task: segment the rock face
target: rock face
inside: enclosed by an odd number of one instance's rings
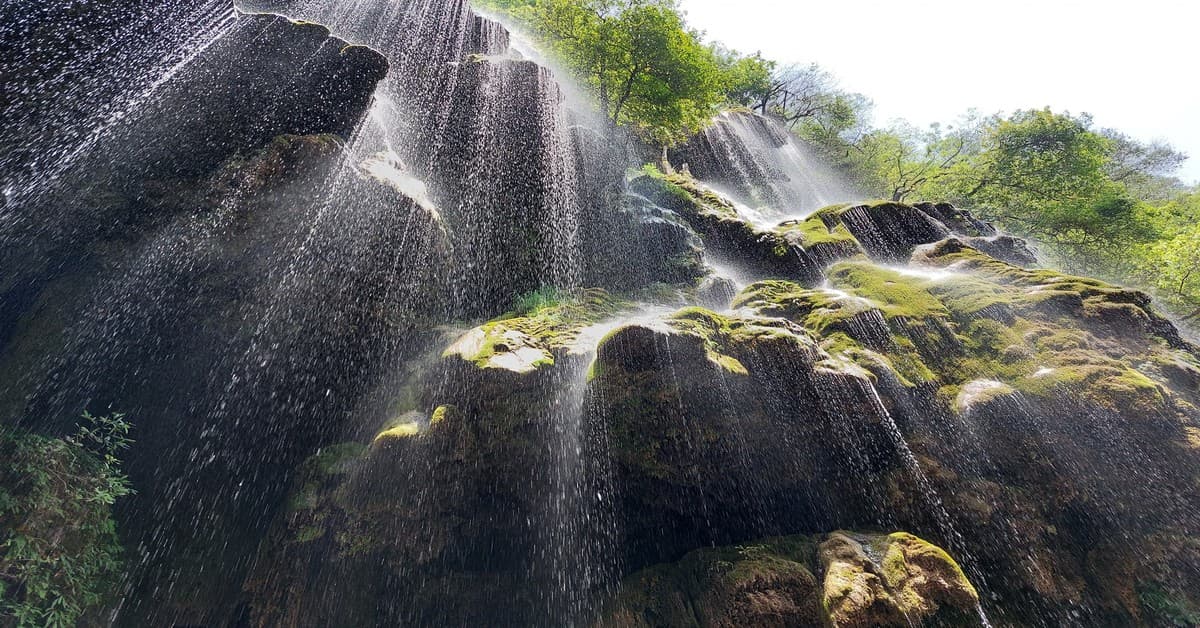
[[[1101,282],[1015,266],[967,245],[972,238],[995,238],[988,226],[955,209],[885,204],[863,206],[852,219],[836,207],[812,216],[848,257],[825,267],[819,286],[804,276],[753,282],[722,313],[697,307],[632,318],[604,295],[478,326],[448,343],[440,366],[422,380],[417,412],[382,427],[339,480],[314,492],[315,513],[281,518],[263,550],[291,557],[264,559],[245,588],[259,623],[307,624],[308,618],[361,616],[366,623],[402,621],[539,623],[549,616],[589,619],[603,625],[980,625],[985,615],[993,625],[1142,624],[1192,612],[1197,456],[1196,349],[1150,308],[1146,296]],[[592,359],[567,348],[594,336],[584,328],[614,316]],[[829,246],[802,220],[774,231],[797,234],[795,246]],[[813,533],[839,529],[919,529],[946,550],[908,534]],[[407,532],[360,536],[355,555],[335,531],[388,529],[389,524]],[[362,574],[372,585],[341,575],[349,590],[326,603],[303,591],[342,590],[330,574]],[[379,588],[411,592],[403,608],[381,607]],[[930,229],[879,231],[891,214]],[[699,197],[687,208],[720,201],[694,186],[677,188]],[[405,478],[411,488],[376,489],[382,478]],[[286,566],[314,563],[335,565],[315,573]],[[303,619],[275,614],[304,603]],[[903,252],[911,256],[907,266],[884,266]],[[881,244],[861,243],[846,222]],[[475,604],[503,609],[483,617]]]
[[[129,124],[129,136],[120,143],[140,148],[136,155],[118,155],[114,162],[129,172],[128,177],[143,178],[149,173],[161,177],[189,178],[210,171],[230,155],[259,148],[281,133],[304,135],[327,133],[348,137],[365,114],[377,83],[388,73],[388,62],[379,52],[331,37],[328,28],[316,24],[292,22],[284,17],[246,14],[238,17],[235,28],[188,67],[186,81],[168,83],[152,103]]]
[[[618,236],[639,229],[642,225],[617,211],[627,159],[620,145],[604,135],[607,124],[586,103],[572,102],[548,69],[513,50],[508,32],[496,22],[476,15],[466,0],[399,0],[395,2],[361,2],[347,10],[332,3],[264,1],[255,2],[255,7],[329,25],[336,32],[377,49],[387,57],[393,70],[379,87],[380,101],[374,125],[413,175],[426,183],[454,238],[455,272],[446,278],[454,297],[455,316],[493,316],[513,297],[550,285],[574,291],[588,286],[633,289],[662,279],[644,274],[646,264],[667,265],[664,256],[629,245],[629,239]],[[686,266],[688,260],[674,257],[677,266]],[[607,254],[620,247],[624,256]]]
[[[10,200],[3,237],[0,328],[0,400],[10,421],[41,432],[63,434],[85,407],[103,413],[112,403],[137,416],[138,443],[125,460],[137,493],[123,502],[118,529],[127,548],[140,548],[127,579],[131,598],[122,607],[129,623],[221,623],[232,613],[229,581],[203,575],[209,565],[237,574],[266,526],[256,522],[287,487],[282,475],[328,437],[318,428],[281,441],[276,430],[323,406],[333,429],[339,420],[329,404],[334,394],[361,386],[348,377],[412,338],[385,345],[367,340],[374,330],[403,330],[438,308],[403,305],[438,264],[408,265],[424,256],[434,261],[448,249],[440,221],[397,189],[359,173],[342,173],[347,138],[362,118],[388,63],[378,53],[330,37],[326,29],[270,16],[242,15],[226,34],[94,144],[43,194]],[[339,228],[337,241],[312,238],[328,207],[317,200],[340,173],[364,183],[355,191],[339,196],[337,210],[351,207],[374,218]],[[249,374],[249,364],[276,361],[253,348],[262,346],[319,359],[287,362],[267,376]],[[345,305],[337,313],[311,311],[312,302],[334,298]],[[260,482],[253,494],[212,488],[247,482],[250,474]],[[416,253],[396,254],[401,241],[415,245]],[[269,400],[289,398],[290,411]],[[319,264],[323,274],[305,272]]]
[[[583,570],[606,559],[589,540],[602,538],[590,522],[568,525],[545,515],[546,508],[575,512],[589,509],[573,497],[590,478],[584,457],[564,448],[587,445],[570,431],[579,427],[587,355],[577,349],[581,337],[598,322],[625,306],[602,292],[592,291],[582,300],[550,306],[468,330],[450,343],[439,361],[419,378],[410,410],[399,412],[369,437],[370,445],[343,444],[313,456],[304,466],[245,586],[250,617],[253,625],[323,625],[346,622],[358,625],[520,625],[581,612],[580,601],[558,590],[565,581],[580,588],[577,595],[594,593]],[[407,592],[393,603],[380,603],[395,591]],[[320,563],[329,569],[295,568]]]
[[[1187,547],[1194,532],[1197,470],[1195,386],[1184,373],[1196,369],[1197,350],[1151,309],[1145,295],[1100,282],[1011,265],[965,243],[991,233],[987,226],[940,208],[880,205],[818,211],[822,223],[845,229],[867,255],[886,264],[910,254],[909,268],[884,267],[861,256],[831,264],[820,288],[803,278],[752,283],[735,300],[733,314],[688,310],[655,324],[618,328],[599,347],[593,384],[607,405],[596,417],[613,434],[615,486],[622,497],[625,563],[633,567],[669,560],[691,546],[732,543],[793,529],[898,525],[948,535],[989,586],[992,616],[1019,623],[1072,622],[1077,604],[1097,623],[1151,622],[1138,579],[1161,583],[1173,608],[1190,608],[1183,576],[1166,556],[1139,565],[1103,566],[1094,550],[1064,551],[1121,530],[1123,541],[1154,557],[1164,535]],[[890,216],[911,227],[886,227]]]

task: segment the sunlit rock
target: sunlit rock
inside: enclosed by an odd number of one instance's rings
[[[955,625],[982,625],[974,615],[979,599],[977,592],[954,560],[943,550],[906,532],[883,536],[862,536],[849,533],[836,532],[829,535],[819,546],[819,559],[824,573],[822,604],[829,625],[841,627],[897,626],[917,624],[951,622]],[[946,617],[935,617],[941,612]]]
[[[976,610],[978,595],[957,564],[944,550],[903,531],[888,535],[836,532],[829,534],[753,539],[737,546],[695,549],[676,561],[647,568],[625,578],[598,626],[794,626],[799,627],[840,626],[982,625]]]

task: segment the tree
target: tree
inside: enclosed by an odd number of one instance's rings
[[[532,6],[516,10],[514,14],[542,38],[575,75],[593,90],[603,115],[614,124],[632,127],[643,136],[665,146],[684,139],[702,128],[716,111],[724,98],[722,69],[713,50],[702,44],[699,34],[688,29],[673,3],[664,1],[620,0],[538,0]]]
[[[1078,116],[1043,109],[1019,111],[1006,119],[992,118],[982,135],[981,153],[953,179],[953,195],[988,218],[996,220],[1015,233],[1049,245],[1056,260],[1070,270],[1118,274],[1130,272],[1130,249],[1159,237],[1151,208],[1131,195],[1125,185],[1113,179],[1116,142],[1092,129],[1092,121],[1086,114]]]
[[[851,165],[859,185],[898,202],[909,200],[912,196],[944,198],[947,192],[943,180],[956,174],[978,152],[978,126],[969,123],[957,128],[934,124],[924,131],[901,121],[889,129],[867,132],[851,144],[854,156]]]
[[[728,50],[719,44],[713,44],[712,49],[722,69],[723,77],[723,90],[725,97],[730,103],[748,107],[757,105],[772,88],[776,63],[763,58],[759,52],[749,56],[741,55],[735,51]]]
[[[1124,185],[1138,199],[1165,201],[1184,190],[1182,183],[1173,175],[1187,159],[1187,155],[1179,152],[1164,141],[1140,142],[1117,130],[1103,129],[1099,133],[1111,142],[1112,148],[1106,171],[1109,178]]]

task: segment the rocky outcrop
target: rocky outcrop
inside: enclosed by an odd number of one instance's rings
[[[1180,592],[1174,575],[1165,577],[1149,565],[1102,568],[1087,556],[1062,549],[1121,529],[1124,541],[1152,553],[1165,537],[1193,535],[1196,472],[1194,385],[1184,373],[1197,365],[1196,350],[1161,323],[1143,295],[1100,282],[1002,263],[952,238],[917,249],[914,259],[940,272],[885,268],[862,261],[840,262],[827,271],[829,286],[817,289],[782,281],[754,283],[735,299],[736,317],[688,311],[658,327],[636,326],[616,330],[599,348],[595,382],[607,404],[602,416],[614,438],[617,489],[624,497],[626,564],[650,564],[677,554],[686,546],[741,542],[776,531],[779,520],[804,529],[820,529],[814,511],[857,526],[877,516],[915,529],[955,529],[995,595],[1004,600],[984,605],[1016,622],[1067,621],[1079,604],[1101,622],[1130,622],[1146,613],[1133,582],[1144,577]],[[1118,598],[1099,591],[1097,581],[1124,582]],[[1180,609],[1196,603],[1171,594]],[[865,479],[877,474],[887,479],[874,487]],[[1014,520],[1030,527],[1004,530]],[[845,476],[861,481],[839,486]],[[797,502],[791,511],[781,495]]]
[[[762,538],[738,546],[697,549],[674,563],[653,566],[626,577],[598,626],[789,626],[799,627],[844,626],[982,625],[977,614],[978,595],[955,561],[941,549],[907,533],[879,535],[838,532],[823,535]]]
[[[26,194],[7,199],[9,218],[1,235],[6,245],[0,255],[0,265],[9,270],[0,288],[5,306],[0,314],[0,339],[5,338],[48,280],[61,275],[83,275],[113,261],[92,251],[125,248],[214,198],[206,183],[230,159],[252,155],[280,135],[341,135],[344,139],[364,116],[376,84],[387,70],[387,61],[376,52],[333,38],[322,26],[293,23],[277,16],[239,15],[229,34],[213,43],[151,96],[73,148],[66,172],[48,174],[58,179],[51,183],[30,178]]]
[[[578,110],[544,67],[511,51],[508,33],[458,0],[407,0],[353,8],[355,30],[333,29],[381,50],[346,45],[321,26],[247,15],[97,148],[50,194],[35,197],[7,237],[0,282],[0,399],[14,416],[52,433],[84,407],[126,410],[137,426],[127,468],[138,493],[122,505],[121,534],[137,555],[119,620],[127,624],[378,625],[972,625],[989,616],[995,625],[1158,625],[1195,618],[1200,527],[1200,351],[1139,292],[1040,268],[1026,244],[950,205],[874,202],[798,208],[786,200],[798,167],[777,161],[796,145],[767,119],[736,113],[710,133],[675,152],[683,174],[627,171],[620,145]],[[289,11],[324,10],[332,4],[287,2]],[[722,181],[753,208],[718,194]],[[888,535],[830,530],[911,530]]]
[[[129,173],[125,176],[138,179],[148,176],[186,178],[207,172],[232,154],[250,152],[283,133],[302,135],[326,133],[348,137],[366,113],[377,83],[388,73],[388,63],[381,54],[364,46],[355,46],[331,36],[328,29],[318,24],[292,22],[279,16],[245,14],[238,17],[234,29],[185,69],[181,80],[168,82],[147,107],[129,121],[128,132],[107,141],[138,148],[137,152],[114,159],[116,167]]]
[[[702,237],[710,253],[744,267],[756,274],[797,278],[807,282],[817,282],[821,273],[821,266],[803,247],[797,246],[783,235],[774,231],[759,229],[738,213],[734,205],[720,195],[701,188],[695,181],[684,176],[665,177],[655,174],[638,176],[630,184],[631,190],[683,219],[697,233]]]
[[[320,452],[301,468],[286,510],[280,513],[260,551],[259,565],[245,583],[247,602],[254,625],[402,624],[535,624],[548,615],[565,616],[582,613],[577,596],[594,597],[588,571],[605,562],[600,516],[589,523],[574,516],[587,514],[592,505],[578,501],[578,495],[595,495],[590,442],[580,433],[589,354],[597,324],[628,306],[600,291],[591,291],[579,298],[546,305],[475,327],[449,341],[439,360],[427,372],[416,374],[410,404],[393,410],[388,420],[362,435],[362,440]],[[408,592],[395,604],[378,603],[396,589]],[[294,568],[317,563],[329,566],[320,570]],[[558,509],[561,518],[548,515],[547,509]]]
[[[818,555],[825,573],[822,594],[822,605],[831,626],[941,625],[983,625],[976,613],[979,596],[956,562],[943,550],[908,533],[895,533],[885,536],[866,537],[838,532],[830,535],[819,547]]]

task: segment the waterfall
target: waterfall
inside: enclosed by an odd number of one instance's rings
[[[701,181],[745,203],[754,212],[764,214],[777,222],[790,217],[804,217],[823,207],[862,197],[829,168],[823,165],[803,142],[775,119],[745,112],[727,112],[721,114],[700,134],[683,145],[672,150],[670,158],[677,167],[685,167]]]
[[[0,12],[0,41],[19,63],[0,141],[0,406],[12,427],[55,439],[70,434],[80,413],[129,415],[135,442],[121,459],[136,493],[118,500],[114,515],[127,554],[107,620],[120,625],[447,625],[830,624],[844,593],[859,625],[960,619],[972,625],[1117,623],[1161,611],[1189,618],[1184,592],[1195,534],[1200,351],[1155,312],[1143,293],[1042,269],[1024,243],[947,204],[865,203],[776,118],[729,111],[667,155],[680,172],[668,176],[630,161],[627,132],[599,120],[584,92],[518,34],[459,0],[199,0],[102,4],[89,28],[59,0],[41,8],[21,0]]]

